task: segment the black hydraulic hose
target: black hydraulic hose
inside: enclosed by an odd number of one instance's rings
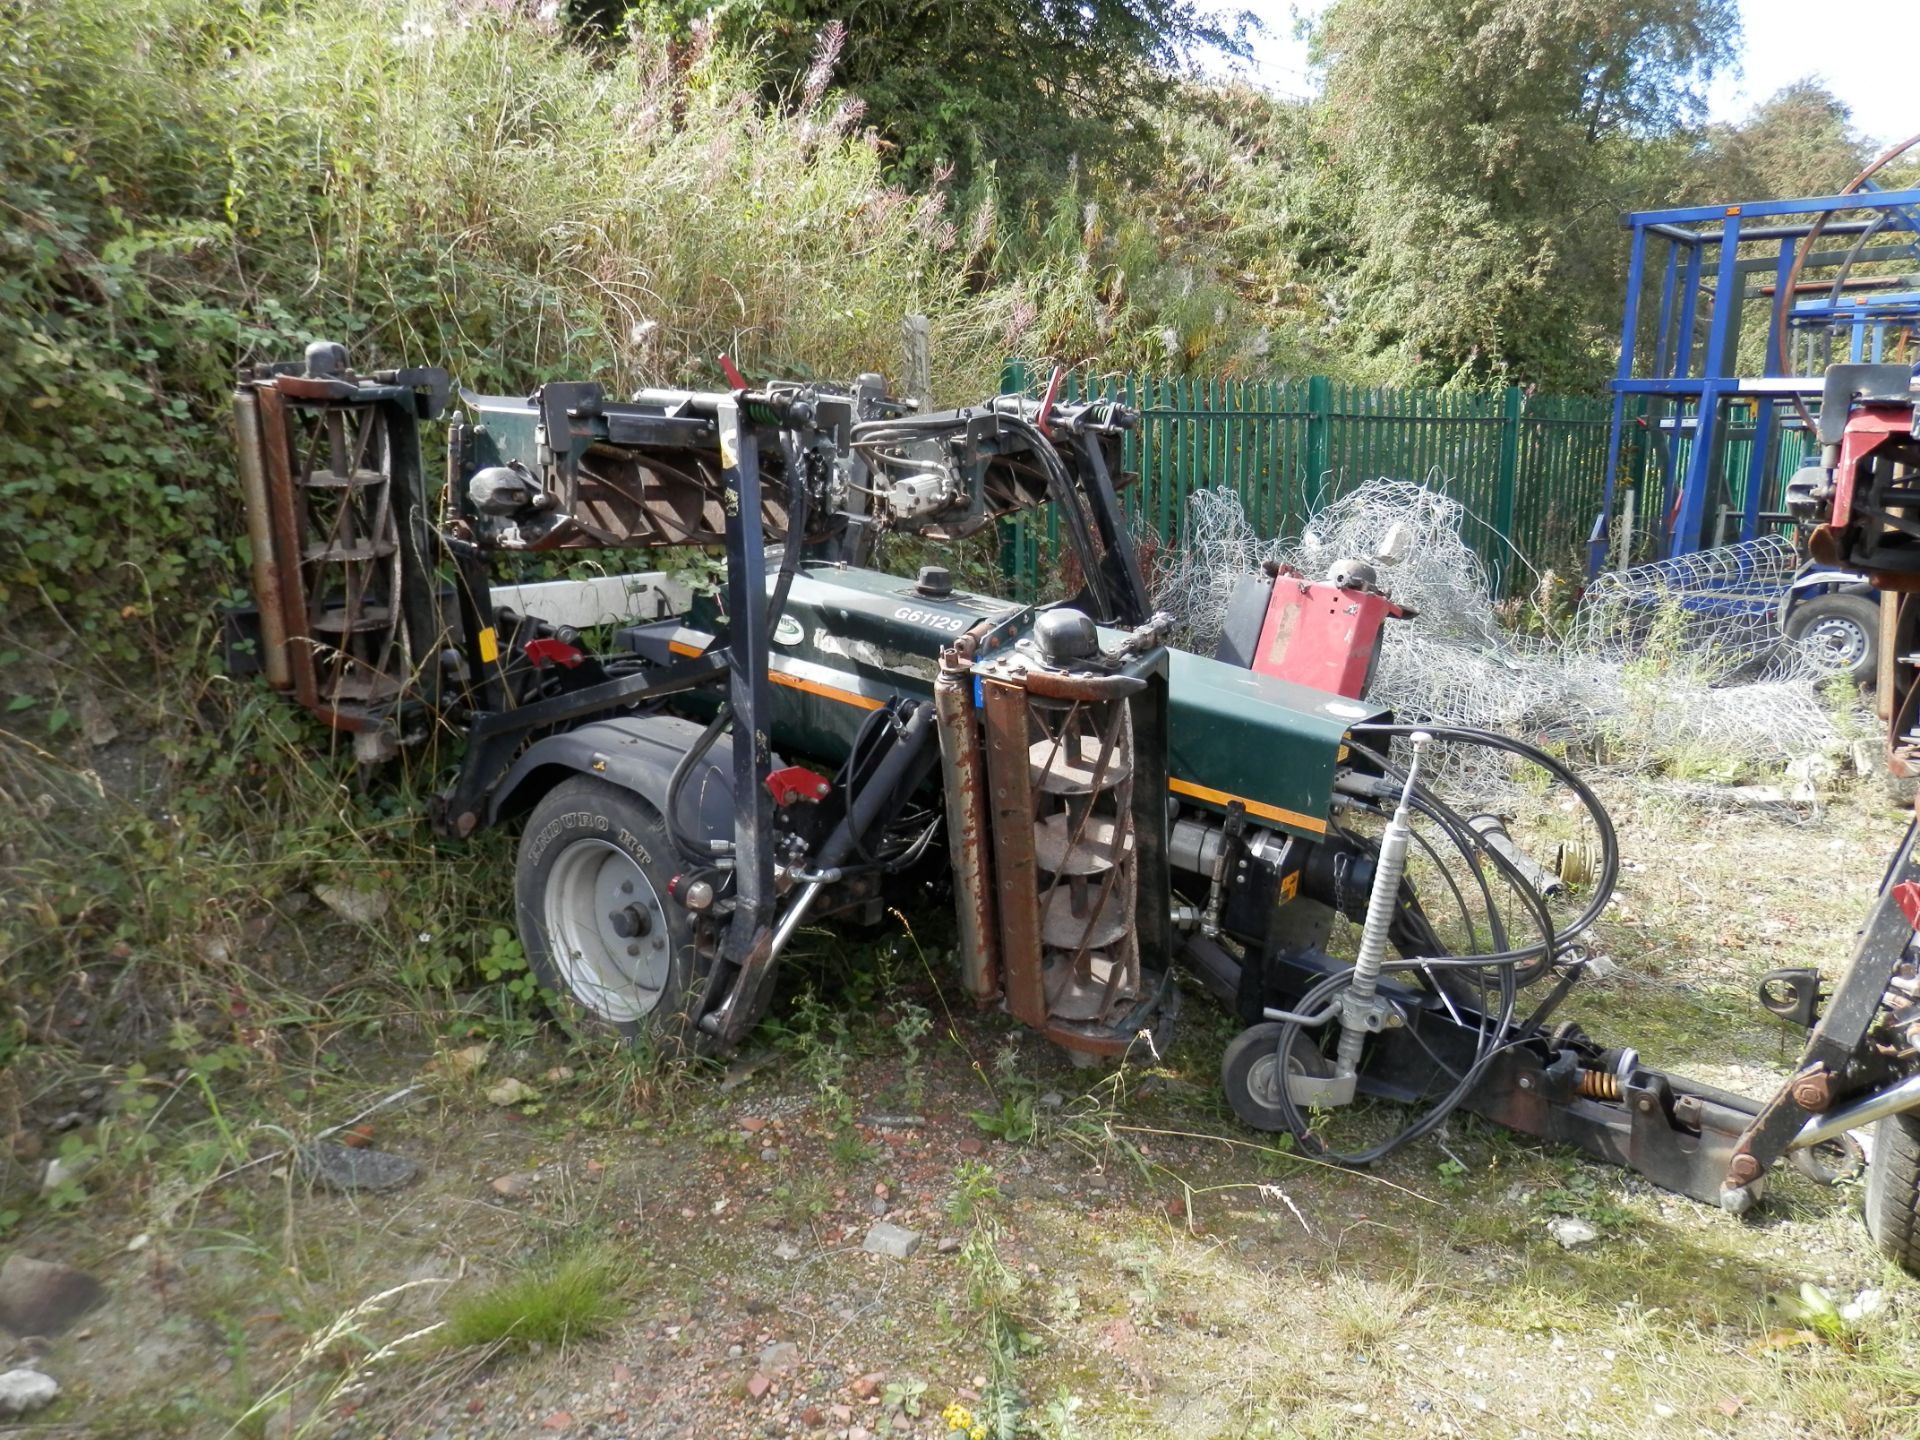
[[[788,481],[787,533],[773,592],[768,604],[766,623],[769,634],[783,613],[805,543],[805,532],[810,504],[806,475],[790,475]],[[804,460],[799,469],[805,470]]]
[[[1566,766],[1523,742],[1465,727],[1375,725],[1353,727],[1389,737],[1422,729],[1437,739],[1490,746],[1520,755],[1566,782],[1589,812],[1601,836],[1605,859],[1593,901],[1571,929],[1558,937],[1546,902],[1515,863],[1495,849],[1444,801],[1416,785],[1416,810],[1439,827],[1474,872],[1487,903],[1492,940],[1503,949],[1490,955],[1420,957],[1403,955],[1384,962],[1383,971],[1471,969],[1484,997],[1489,970],[1498,978],[1498,1015],[1489,1018],[1484,1002],[1479,1007],[1474,1061],[1461,1073],[1442,1063],[1416,1034],[1415,1039],[1456,1083],[1412,1123],[1384,1141],[1360,1151],[1337,1153],[1316,1137],[1284,1081],[1274,1089],[1284,1126],[1319,1157],[1350,1166],[1365,1166],[1434,1131],[1467,1099],[1496,1057],[1527,1037],[1514,1032],[1520,966],[1539,958],[1543,974],[1561,952],[1566,939],[1591,925],[1609,899],[1618,868],[1617,840],[1599,799]],[[1539,946],[1511,946],[1479,856],[1488,858],[1541,931]],[[1294,1002],[1297,1013],[1313,1014],[1329,1006],[1354,975],[1350,967],[1325,978]],[[1276,1054],[1282,1064],[1306,1035],[1299,1022],[1286,1022],[1276,1039]],[[1391,775],[1396,769],[1388,759],[1355,740],[1354,748]],[[1471,916],[1456,885],[1452,887],[1472,933]],[[1430,842],[1423,842],[1428,853],[1441,862]]]
[[[926,778],[938,757],[933,705],[922,702],[904,719],[894,746],[875,764],[871,776],[850,795],[842,820],[820,845],[812,862],[820,871],[838,867],[853,852],[871,861],[865,838],[881,821],[891,822],[899,805],[903,804]]]
[[[1416,730],[1429,734],[1436,740],[1478,745],[1506,751],[1532,762],[1555,777],[1575,795],[1593,822],[1601,850],[1600,872],[1595,881],[1593,896],[1583,912],[1558,933],[1561,941],[1573,940],[1592,926],[1610,900],[1618,878],[1620,858],[1617,836],[1609,815],[1593,791],[1566,764],[1534,746],[1494,732],[1471,727],[1371,722],[1354,725],[1353,732],[1394,737],[1410,737]],[[1505,860],[1489,847],[1483,848],[1497,861]]]
[[[1416,785],[1409,802],[1419,814],[1434,820],[1472,870],[1489,910],[1489,924],[1496,944],[1504,945],[1505,925],[1497,912],[1497,902],[1478,859],[1482,855],[1493,862],[1524,902],[1530,901],[1546,933],[1553,934],[1550,916],[1525,875],[1423,787]],[[1531,947],[1480,953],[1385,960],[1386,968],[1438,968],[1463,969],[1516,964],[1550,952],[1546,947]],[[1384,758],[1357,742],[1351,742],[1355,752],[1385,764]]]
[[[1477,947],[1479,943],[1478,929],[1473,920],[1463,892],[1431,842],[1416,829],[1412,837],[1429,856],[1453,897],[1467,932],[1469,946]],[[1430,941],[1426,948],[1438,948],[1438,937],[1430,923],[1425,927]]]
[[[1485,903],[1490,941],[1496,954],[1507,949],[1506,928],[1486,873],[1479,861],[1480,852],[1492,853],[1489,847],[1452,811],[1422,786],[1416,785],[1410,801],[1412,809],[1435,822],[1464,858]]]
[[[1405,1129],[1374,1146],[1355,1152],[1336,1152],[1314,1137],[1307,1121],[1292,1098],[1284,1081],[1273,1088],[1284,1123],[1309,1152],[1332,1163],[1355,1167],[1370,1165],[1438,1128],[1468,1096],[1488,1066],[1507,1045],[1499,1042],[1511,1027],[1518,991],[1510,966],[1501,966],[1501,1011],[1492,1036],[1482,1029],[1475,1060],[1443,1098]],[[1296,1001],[1299,1013],[1311,1014],[1328,1003],[1350,982],[1351,969],[1327,977]],[[1277,1056],[1286,1057],[1305,1032],[1297,1022],[1284,1023],[1276,1044]]]
[[[891,707],[883,707],[869,712],[854,734],[843,769],[849,791],[860,784],[861,767],[869,750],[887,724],[892,723],[893,715]],[[867,845],[864,830],[855,830],[854,835],[854,846],[862,862],[867,865],[873,864],[876,858]]]
[[[708,725],[679,759],[670,775],[666,789],[664,821],[669,835],[684,858],[699,866],[713,866],[717,859],[710,849],[703,849],[689,840],[680,826],[679,801],[687,779],[730,723],[731,713],[728,704],[723,701]]]

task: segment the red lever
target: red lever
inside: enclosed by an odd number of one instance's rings
[[[1039,409],[1035,421],[1036,428],[1051,439],[1050,418],[1056,404],[1060,388],[1066,372],[1064,366],[1056,365],[1053,369]]]
[[[577,666],[585,659],[583,651],[556,638],[542,637],[527,641],[523,647],[524,654],[537,666],[556,664],[569,668]]]
[[[748,388],[747,382],[729,355],[721,352],[717,359],[730,388],[734,390],[744,390]]]
[[[797,801],[818,802],[825,799],[831,792],[831,783],[823,776],[802,766],[789,766],[769,773],[765,783],[776,805],[783,808]]]
[[[1894,898],[1905,917],[1916,929],[1920,931],[1920,885],[1912,881],[1903,881],[1894,886]]]

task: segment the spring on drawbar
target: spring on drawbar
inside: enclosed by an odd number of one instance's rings
[[[1580,1073],[1578,1088],[1580,1096],[1590,1099],[1613,1101],[1621,1098],[1621,1083],[1618,1075],[1610,1072],[1583,1068]]]

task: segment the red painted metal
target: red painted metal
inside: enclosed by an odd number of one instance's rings
[[[1910,406],[1864,406],[1849,419],[1842,441],[1839,463],[1835,468],[1834,495],[1829,523],[1836,529],[1844,529],[1850,522],[1855,480],[1860,464],[1873,451],[1890,439],[1911,434],[1914,412]]]
[[[1920,931],[1920,884],[1910,880],[1901,882],[1894,887],[1894,898],[1901,911],[1911,925]]]
[[[769,772],[765,783],[776,805],[783,808],[797,801],[819,802],[831,792],[831,783],[823,776],[803,766],[789,766]]]
[[[1035,425],[1043,435],[1051,436],[1050,421],[1066,371],[1064,366],[1056,365],[1052,372],[1035,419]]]
[[[1382,630],[1387,620],[1406,613],[1385,596],[1365,590],[1339,588],[1327,582],[1310,582],[1284,573],[1276,578],[1252,667],[1257,672],[1351,698],[1362,698],[1377,658]]]
[[[579,665],[585,657],[581,650],[556,638],[542,637],[527,641],[523,647],[526,657],[537,666],[556,664],[569,668]]]

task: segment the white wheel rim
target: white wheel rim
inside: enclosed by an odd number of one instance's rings
[[[642,870],[625,851],[606,841],[585,838],[567,846],[555,860],[544,890],[543,922],[552,963],[570,994],[596,1015],[612,1023],[629,1023],[650,1014],[658,1005],[668,983],[670,960],[667,915],[660,898]]]
[[[1259,1104],[1269,1109],[1278,1110],[1281,1102],[1282,1072],[1276,1047],[1265,1047],[1247,1072],[1247,1089],[1250,1096]],[[1289,1081],[1306,1073],[1297,1049],[1288,1056],[1283,1072]]]

